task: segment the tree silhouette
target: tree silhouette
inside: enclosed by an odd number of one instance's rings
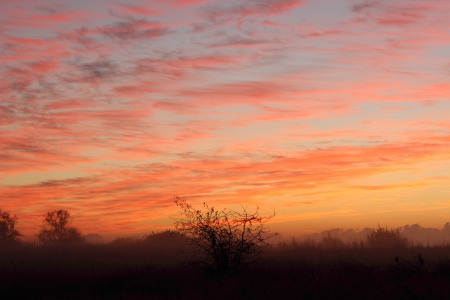
[[[2,211],[0,208],[0,242],[12,242],[17,241],[17,237],[22,236],[15,228],[18,222],[17,219],[16,215],[12,216],[8,212]]]
[[[387,227],[383,228],[378,224],[378,228],[374,229],[367,235],[366,239],[367,243],[370,247],[377,248],[391,248],[396,247],[405,248],[410,245],[410,241],[405,237],[401,235],[399,229],[393,230],[394,229],[388,230]]]
[[[67,210],[55,210],[47,212],[44,217],[42,229],[38,235],[39,240],[44,243],[59,243],[76,242],[80,242],[84,241],[81,231],[75,227],[70,226],[73,220],[73,218]]]
[[[183,199],[176,196],[174,201],[180,209],[180,213],[186,218],[172,218],[176,221],[175,225],[176,231],[187,236],[187,245],[191,247],[191,253],[196,256],[200,256],[199,262],[208,265],[213,265],[217,271],[221,274],[231,271],[235,271],[241,266],[249,264],[258,260],[264,248],[270,245],[267,240],[277,234],[271,234],[264,225],[268,220],[272,218],[275,214],[265,217],[259,216],[258,206],[253,214],[247,212],[246,208],[242,207],[242,212],[226,209],[218,211],[204,203],[205,212],[195,209]]]

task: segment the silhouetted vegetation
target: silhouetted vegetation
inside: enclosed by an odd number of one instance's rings
[[[157,245],[162,245],[175,247],[179,247],[187,242],[187,239],[185,235],[176,231],[172,230],[164,230],[164,231],[157,233],[152,232],[151,234],[146,237],[145,242]]]
[[[179,233],[187,236],[191,252],[194,256],[199,257],[198,262],[205,265],[213,265],[219,273],[223,274],[229,271],[236,271],[241,265],[248,265],[257,261],[264,248],[268,246],[267,240],[273,235],[267,235],[268,231],[264,225],[273,215],[265,217],[260,216],[257,208],[253,214],[247,212],[246,208],[242,207],[242,212],[226,209],[218,211],[204,203],[205,212],[195,209],[193,206],[177,196],[175,196],[175,203],[180,209],[180,213],[186,217],[176,219],[176,228]]]
[[[70,243],[66,241],[80,240],[81,234],[78,230],[70,230],[72,218],[67,211],[51,211],[47,213],[42,230],[47,238],[40,243],[23,242],[3,244],[0,248],[0,285],[1,297],[7,299],[345,299],[450,299],[450,244],[430,245],[413,244],[398,231],[380,227],[371,231],[364,240],[340,240],[332,230],[319,239],[291,239],[271,247],[264,247],[269,234],[265,234],[264,222],[270,217],[260,217],[257,213],[217,211],[205,205],[206,213],[195,210],[183,200],[176,198],[185,218],[177,220],[177,230],[168,230],[139,237],[120,237],[109,243]],[[185,263],[191,259],[191,253],[179,251],[183,245],[198,246],[196,237],[208,247],[199,249],[217,249],[220,259],[216,263],[215,256],[200,251],[202,261],[216,266],[221,273],[218,277],[202,264]],[[8,228],[6,236],[17,239],[17,217],[1,211],[2,220],[8,220],[2,228]],[[236,246],[238,242],[253,248],[251,252]],[[240,252],[248,259],[240,261],[233,256]],[[244,268],[235,267],[250,261],[256,262]],[[220,255],[229,255],[228,266],[223,261]]]
[[[42,242],[46,244],[51,243],[63,243],[84,242],[81,231],[76,227],[70,226],[73,220],[73,218],[67,210],[54,210],[48,212],[44,217],[42,229],[38,235],[38,239]]]
[[[328,232],[327,236],[323,237],[322,238],[321,244],[326,248],[330,248],[334,249],[338,248],[342,248],[346,246],[344,242],[340,239],[336,237],[331,236],[330,232],[329,234]]]
[[[215,277],[206,269],[199,266],[180,263],[189,259],[189,255],[178,251],[180,243],[184,243],[183,237],[168,231],[152,234],[142,239],[131,238],[105,244],[60,244],[56,247],[44,247],[39,244],[21,243],[0,248],[0,288],[2,297],[6,299],[290,299],[449,299],[450,263],[449,257],[450,245],[423,247],[370,247],[367,242],[343,241],[338,242],[332,235],[324,239],[299,241],[293,239],[283,244],[267,248],[262,253],[262,260],[229,276]]]
[[[0,208],[0,242],[3,243],[13,242],[17,241],[18,237],[22,235],[15,229],[15,227],[18,222],[16,215],[12,216],[8,212],[2,211]]]
[[[403,237],[398,229],[396,230],[393,229],[389,230],[386,228],[382,228],[379,224],[377,228],[372,230],[367,236],[367,240],[368,246],[375,248],[383,248],[390,247],[405,248],[410,245],[410,241],[405,237]]]

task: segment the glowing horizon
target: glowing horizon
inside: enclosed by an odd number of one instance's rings
[[[170,0],[75,1],[69,4],[54,0],[20,0],[2,4],[0,15],[0,106],[0,200],[0,208],[19,217],[18,230],[30,237],[38,232],[44,213],[54,209],[67,209],[75,218],[74,224],[85,234],[98,233],[107,236],[141,234],[174,227],[170,216],[178,214],[173,195],[220,208],[247,205],[250,211],[258,204],[263,215],[277,212],[271,223],[273,229],[286,233],[319,231],[335,227],[346,228],[376,227],[377,223],[394,227],[418,223],[422,226],[440,228],[450,220],[450,58],[450,19],[450,2],[445,0],[413,1],[250,0],[246,1]]]

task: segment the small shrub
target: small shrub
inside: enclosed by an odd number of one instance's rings
[[[346,246],[344,242],[340,239],[337,237],[333,237],[328,231],[328,235],[323,237],[322,238],[322,242],[321,240],[320,245],[324,248],[336,249],[337,248],[343,248]]]
[[[389,230],[386,228],[382,228],[379,224],[377,228],[372,230],[367,236],[366,241],[369,247],[376,248],[405,248],[411,245],[409,240],[405,237],[401,235],[399,229],[394,230],[394,229]]]

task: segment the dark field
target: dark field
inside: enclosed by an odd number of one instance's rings
[[[352,244],[304,242],[273,246],[267,250],[259,263],[243,268],[236,273],[219,276],[211,269],[188,263],[189,256],[178,252],[179,239],[164,238],[144,241],[121,240],[108,244],[89,244],[42,246],[24,243],[0,246],[0,299],[7,299],[450,299],[450,246],[417,246],[390,248],[373,248],[357,242]]]

